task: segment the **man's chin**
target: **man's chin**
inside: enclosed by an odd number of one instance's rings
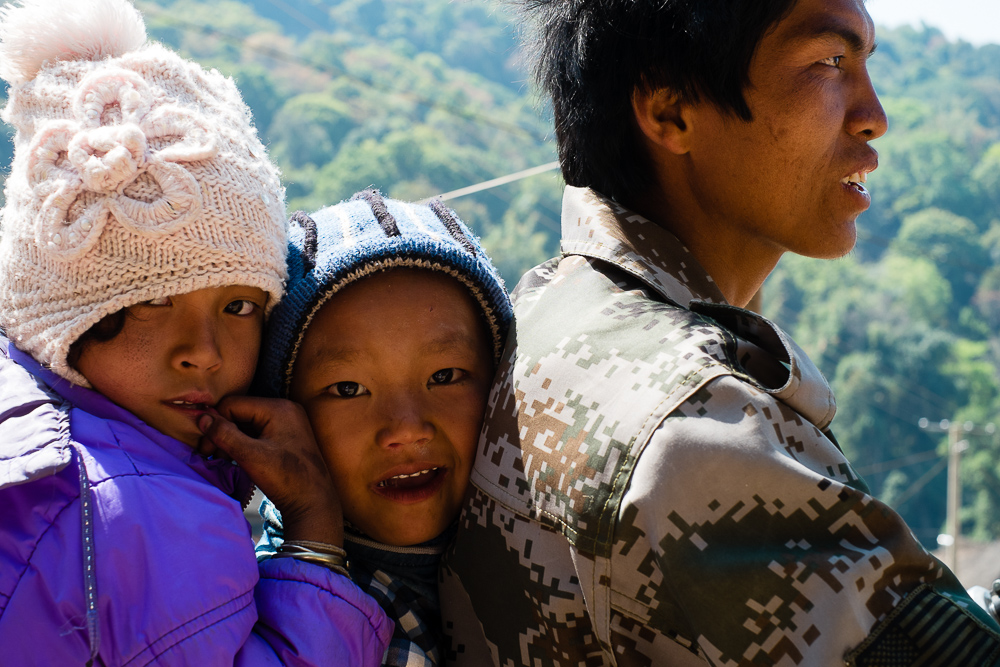
[[[835,259],[843,257],[852,252],[856,246],[857,240],[857,231],[855,220],[851,220],[840,225],[836,233],[815,239],[816,242],[800,249],[793,249],[792,252],[808,257],[818,259]]]

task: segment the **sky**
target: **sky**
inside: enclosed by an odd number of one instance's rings
[[[908,24],[918,28],[923,23],[938,28],[951,40],[960,39],[978,45],[989,43],[1000,44],[1000,0],[867,0],[866,7],[877,26],[895,27]]]

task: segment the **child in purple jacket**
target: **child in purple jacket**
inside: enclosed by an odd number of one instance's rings
[[[256,365],[264,318],[281,297],[287,269],[283,190],[232,81],[146,41],[143,20],[126,0],[25,0],[0,14],[0,75],[11,85],[3,118],[17,129],[13,166],[6,183],[0,263],[0,396],[0,659],[9,665],[378,665],[393,629],[384,614],[347,576],[339,500],[303,410],[290,402],[268,403],[245,397]],[[287,539],[276,558],[256,564],[243,511],[255,482],[285,514]],[[219,459],[202,431],[235,422],[254,433],[254,450],[230,446]]]

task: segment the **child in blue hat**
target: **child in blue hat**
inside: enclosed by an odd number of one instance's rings
[[[271,314],[257,381],[263,394],[295,400],[304,407],[339,493],[345,520],[345,547],[352,579],[380,603],[396,625],[384,665],[434,665],[443,663],[437,589],[437,565],[451,534],[465,495],[492,378],[512,316],[510,302],[499,275],[469,229],[443,204],[420,205],[385,199],[371,189],[310,216],[295,213],[290,233],[287,294]],[[257,548],[259,560],[273,556],[283,545],[281,516],[268,500],[261,508],[266,532]]]

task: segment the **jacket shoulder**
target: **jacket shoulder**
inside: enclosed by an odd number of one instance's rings
[[[537,267],[515,289],[515,326],[488,402],[486,424],[471,481],[518,513],[562,532],[580,550],[600,554],[610,550],[617,506],[642,447],[660,421],[712,378],[736,372],[736,338],[711,320],[671,302],[650,290],[642,281],[606,263],[580,257],[569,257]]]
[[[577,255],[545,263],[525,276],[514,292],[515,324],[488,405],[486,422],[472,479],[477,486],[518,513],[563,532],[577,548],[602,556],[610,552],[617,508],[647,441],[665,418],[715,378],[728,375],[788,405],[821,430],[829,424],[835,409],[829,386],[802,351],[778,328],[755,313],[724,305],[695,302],[684,308],[638,277],[611,263]]]

